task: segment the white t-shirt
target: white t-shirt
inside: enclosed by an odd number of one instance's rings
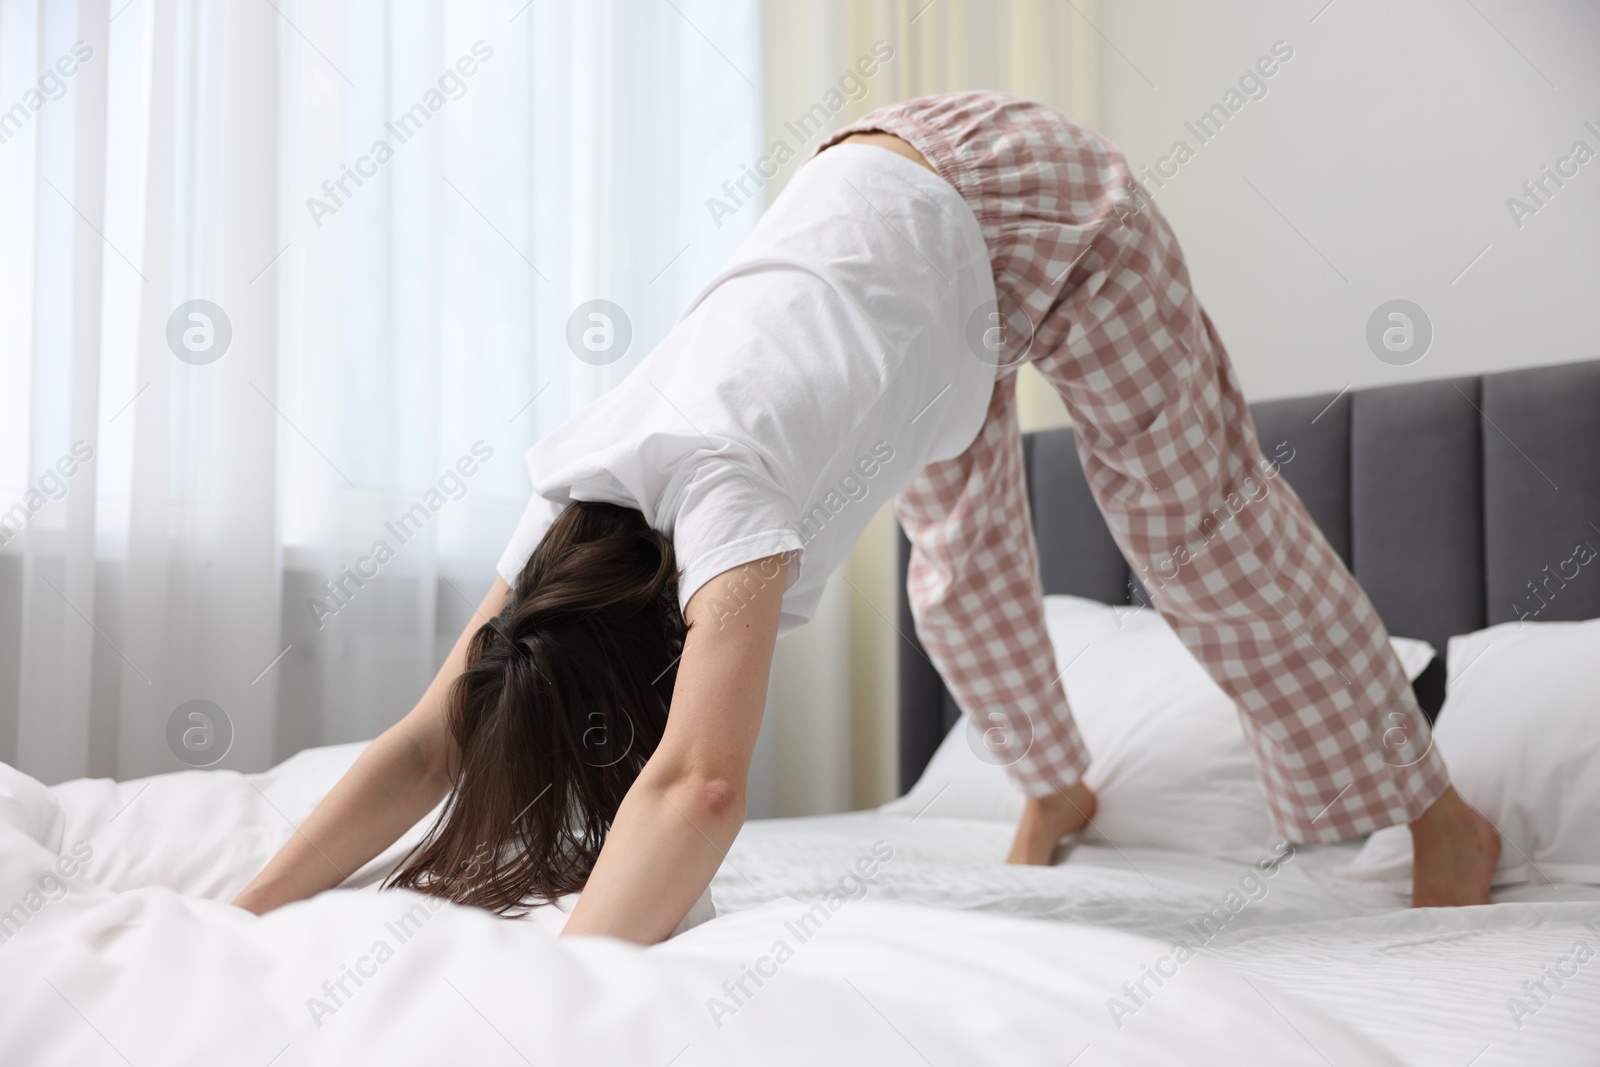
[[[997,372],[992,358],[981,358],[967,340],[975,321],[979,332],[996,298],[985,246],[974,213],[951,185],[916,163],[876,146],[843,143],[805,162],[720,273],[696,296],[675,326],[624,380],[526,452],[534,495],[496,569],[512,585],[560,507],[579,499],[639,508],[650,526],[672,537],[679,566],[681,604],[718,574],[753,560],[789,553],[780,632],[802,625],[815,611],[828,576],[844,559],[872,516],[929,463],[961,455],[982,426]]]

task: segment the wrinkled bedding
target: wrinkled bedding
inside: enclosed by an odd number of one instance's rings
[[[48,788],[0,764],[0,1063],[13,1064],[300,1064],[394,1062],[638,1064],[802,1063],[969,1064],[1362,1063],[1594,1063],[1600,965],[1586,963],[1514,1027],[1505,1001],[1570,953],[1575,938],[1600,945],[1600,894],[1526,900],[1450,913],[1414,913],[1334,888],[1330,876],[1348,850],[1311,850],[1281,857],[1270,879],[1240,882],[1251,867],[1168,852],[1080,848],[1054,869],[1017,869],[998,864],[1009,832],[1002,824],[857,815],[749,823],[712,885],[718,915],[648,950],[603,938],[556,940],[565,913],[552,905],[519,922],[376,885],[422,831],[420,826],[338,889],[258,919],[226,903],[276,850],[360,751],[353,744],[308,751],[261,775],[196,770],[131,782],[79,781]]]
[[[854,857],[875,840],[891,842],[896,858],[882,867],[869,888],[870,898],[1097,926],[1145,936],[1162,947],[1138,964],[1178,972],[1161,987],[1147,981],[1156,1001],[1182,985],[1206,979],[1170,958],[1178,941],[1194,949],[1196,959],[1217,965],[1265,987],[1293,993],[1387,1049],[1403,1063],[1455,1067],[1501,1064],[1600,1064],[1600,888],[1589,886],[1519,886],[1497,891],[1495,904],[1478,908],[1412,910],[1396,895],[1342,886],[1334,874],[1353,859],[1360,845],[1262,850],[1270,868],[1164,850],[1079,845],[1053,868],[1003,866],[1012,827],[992,821],[894,817],[862,811],[846,815],[753,822],[746,827],[712,886],[721,913],[783,895],[809,899],[826,892]],[[1122,1020],[1121,1034],[1141,1024],[1144,1012],[1126,990],[1105,990],[1101,1010]]]

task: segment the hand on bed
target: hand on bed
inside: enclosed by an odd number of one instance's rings
[[[1055,849],[1061,838],[1084,828],[1095,813],[1097,801],[1094,793],[1081,781],[1049,796],[1027,798],[1006,863],[1048,866],[1052,862]]]

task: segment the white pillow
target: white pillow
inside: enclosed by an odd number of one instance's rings
[[[1502,849],[1493,881],[1496,886],[1545,881],[1600,883],[1600,700],[1600,622],[1510,622],[1449,640],[1447,697],[1433,735],[1459,794],[1488,818],[1502,835]],[[1353,863],[1338,874],[1340,880],[1410,893],[1412,853],[1409,829],[1401,825],[1374,833]]]
[[[1242,734],[1234,703],[1211,679],[1162,618],[1152,609],[1108,605],[1076,597],[1046,596],[1047,623],[1070,704],[1092,761],[1084,780],[1097,794],[1098,812],[1082,840],[1112,843],[1119,847],[1154,846],[1242,860],[1255,860],[1273,838],[1264,796]],[[1003,769],[978,757],[981,742],[965,717],[951,729],[913,789],[880,809],[886,814],[1017,820],[1024,800]],[[1392,639],[1410,677],[1420,673],[1435,653],[1426,642]]]

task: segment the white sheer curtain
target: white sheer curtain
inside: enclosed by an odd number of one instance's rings
[[[521,451],[632,367],[756,219],[756,210],[714,220],[704,202],[760,154],[760,54],[755,0],[434,4],[0,0],[0,758],[50,782],[89,773],[125,777],[196,764],[256,769],[308,745],[371,736],[409,708],[492,579],[492,565],[527,497]],[[589,300],[611,301],[600,320],[583,315],[569,345],[569,318]]]

